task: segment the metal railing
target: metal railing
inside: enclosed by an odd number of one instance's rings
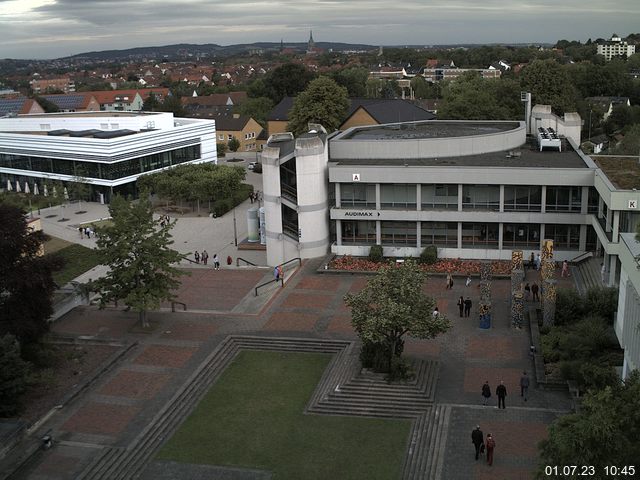
[[[581,254],[569,260],[569,263],[574,264],[578,264],[587,259],[593,257],[593,252],[589,251]]]
[[[184,311],[188,310],[187,309],[187,307],[186,303],[177,301],[172,301],[171,304],[171,308],[172,312],[175,312],[176,310],[175,306],[177,304],[182,306]]]
[[[296,257],[274,267],[274,269],[278,267],[283,267],[283,273],[282,277],[275,279],[270,280],[259,285],[254,288],[255,296],[258,296],[258,290],[263,287],[269,285],[273,283],[281,282],[281,287],[284,287],[284,267],[289,264],[293,262],[298,262],[299,266],[301,265],[301,257]]]
[[[239,262],[242,261],[249,265],[256,266],[258,266],[257,265],[243,258],[239,257],[237,257],[236,260],[236,266],[239,266]]]

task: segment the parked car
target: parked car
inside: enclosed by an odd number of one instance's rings
[[[254,162],[249,162],[248,166],[248,170],[254,170],[257,163],[258,162],[252,161]]]

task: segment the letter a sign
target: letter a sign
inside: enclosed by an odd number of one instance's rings
[[[352,174],[352,181],[355,182],[359,182],[360,180],[360,175],[359,173],[356,173]]]

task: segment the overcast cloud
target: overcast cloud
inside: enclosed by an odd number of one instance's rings
[[[590,0],[538,1],[504,0],[273,0],[234,0],[230,1],[208,0],[0,0],[0,58],[52,58],[90,51],[185,43],[216,43],[222,45],[263,41],[305,42],[312,28],[315,41],[333,41],[379,45],[425,45],[449,43],[522,43],[553,42],[560,39],[584,41],[589,38],[608,37],[615,32],[623,36],[640,30],[640,0],[618,0],[614,3]]]

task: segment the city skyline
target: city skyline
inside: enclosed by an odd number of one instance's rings
[[[637,20],[640,16],[640,4],[635,0],[616,1],[615,11],[601,2],[569,0],[560,5],[549,0],[534,2],[491,0],[479,4],[472,0],[460,0],[454,3],[437,0],[398,0],[391,5],[383,0],[353,0],[349,2],[338,2],[334,0],[308,1],[279,0],[268,3],[240,0],[230,3],[216,1],[140,0],[0,0],[0,27],[3,32],[0,58],[28,58],[41,59],[56,58],[85,52],[184,43],[213,43],[223,45],[259,42],[305,42],[312,28],[315,40],[378,45],[412,45],[514,43],[553,43],[561,39],[585,41],[589,38],[607,38],[614,32],[624,36],[637,30]]]

